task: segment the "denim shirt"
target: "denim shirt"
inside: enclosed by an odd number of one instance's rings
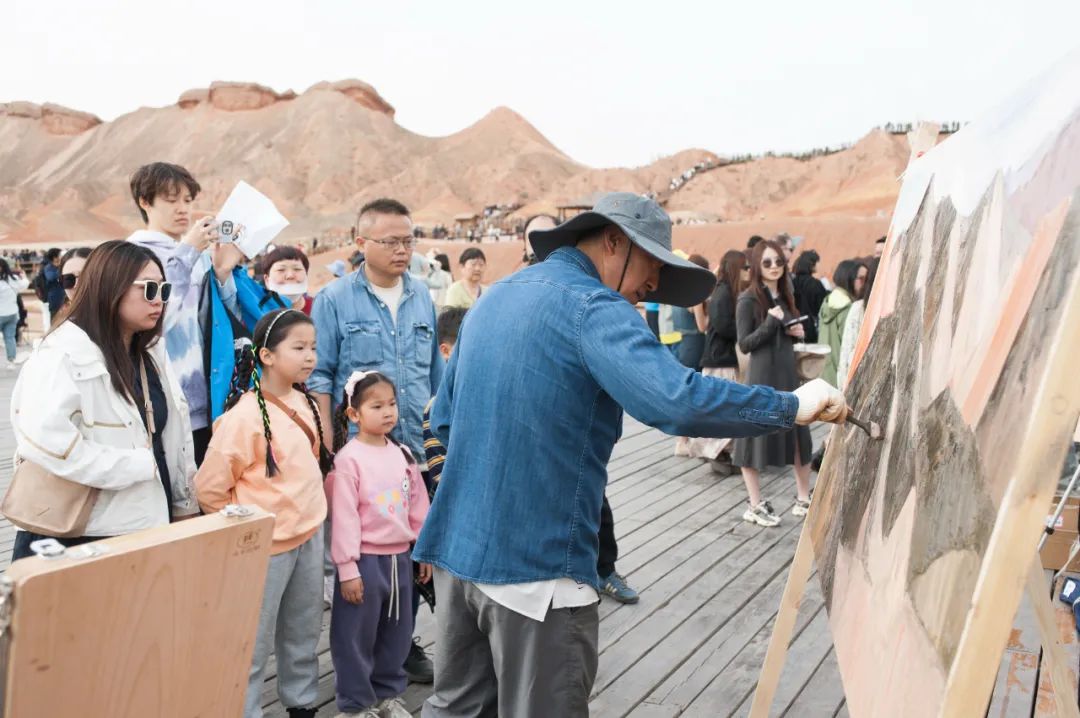
[[[311,392],[332,395],[331,405],[336,408],[342,401],[345,384],[351,372],[376,370],[389,377],[396,387],[400,419],[392,436],[409,447],[414,456],[423,456],[423,411],[442,379],[444,365],[436,339],[436,311],[426,286],[406,274],[395,326],[389,309],[371,289],[362,265],[360,269],[331,283],[317,295],[312,310],[312,318],[316,327],[317,365],[306,385]],[[350,434],[355,434],[356,426],[350,426]]]
[[[795,396],[766,387],[751,387],[706,376],[685,367],[659,343],[630,302],[602,284],[593,263],[576,248],[560,248],[541,263],[518,272],[493,285],[467,314],[431,412],[431,430],[448,447],[440,487],[414,550],[414,560],[435,564],[464,580],[493,584],[523,583],[567,577],[600,588],[596,569],[601,506],[607,479],[607,463],[621,430],[623,408],[638,420],[674,435],[712,437],[750,437],[792,427],[797,409]]]

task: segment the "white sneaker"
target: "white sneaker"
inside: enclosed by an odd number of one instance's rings
[[[396,698],[386,699],[375,706],[379,711],[379,715],[383,718],[412,718],[411,714],[407,709],[403,700],[400,697]]]
[[[795,503],[791,511],[792,515],[799,517],[805,517],[808,513],[810,505],[810,499],[805,500],[796,498]]]
[[[334,718],[383,718],[383,715],[374,707],[355,713],[347,713],[343,712],[338,714]]]
[[[750,505],[743,515],[743,520],[752,523],[765,527],[774,527],[780,524],[780,517],[776,515],[768,501],[764,500],[756,506]]]
[[[325,607],[329,607],[332,606],[333,601],[335,580],[333,576],[326,576],[324,579],[324,591],[323,598]]]

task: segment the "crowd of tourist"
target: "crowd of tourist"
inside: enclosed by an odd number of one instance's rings
[[[741,469],[749,494],[745,519],[767,527],[779,521],[758,488],[757,473],[767,466],[795,463],[798,516],[809,503],[810,423],[845,419],[843,394],[821,380],[801,383],[795,373],[794,344],[828,318],[827,340],[842,352],[873,274],[865,263],[846,280],[839,272],[818,316],[802,317],[784,243],[763,240],[749,253],[725,253],[714,275],[707,258],[672,251],[670,218],[653,199],[626,193],[603,195],[592,210],[561,224],[546,216],[528,222],[531,265],[491,285],[485,284],[486,257],[476,246],[460,253],[455,282],[447,254],[419,255],[409,208],[390,198],[363,204],[352,231],[359,257],[330,268],[336,279],[316,294],[309,287],[310,260],[296,247],[275,247],[254,265],[233,245],[220,242],[213,220],[195,220],[192,211],[201,186],[184,167],[157,162],[135,170],[129,187],[144,227],[126,239],[43,257],[49,329],[21,369],[11,402],[18,457],[96,494],[92,510],[76,535],[57,539],[67,547],[179,521],[235,503],[255,505],[276,516],[243,714],[259,717],[264,674],[271,651],[276,654],[277,694],[291,718],[315,716],[319,679],[318,648],[324,600],[331,604],[330,645],[338,709],[346,716],[408,717],[401,697],[409,680],[435,683],[423,716],[505,715],[514,716],[585,715],[597,667],[600,596],[631,604],[639,599],[616,570],[615,518],[605,495],[608,462],[625,412]],[[0,259],[0,321],[9,357],[14,299],[30,282]],[[438,633],[434,666],[412,635],[421,600],[433,605]],[[678,341],[660,342],[635,309],[642,301],[660,306],[661,322]],[[42,534],[19,530],[12,558],[26,557]],[[738,383],[741,354],[750,362]]]

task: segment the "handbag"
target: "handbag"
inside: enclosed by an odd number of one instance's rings
[[[333,454],[326,449],[321,437],[316,438],[315,433],[309,425],[301,419],[298,413],[278,398],[264,391],[263,396],[265,400],[279,408],[291,418],[302,430],[312,445],[314,454],[319,463],[321,472],[326,476],[333,467]]]
[[[83,536],[100,490],[53,474],[34,462],[19,457],[8,489],[0,506],[0,512],[14,525],[28,532],[56,538],[70,538]],[[145,365],[140,361],[144,406],[147,412],[148,430],[152,435],[154,431],[152,407],[148,392]]]
[[[806,382],[820,377],[825,367],[831,348],[825,344],[795,343],[794,348],[796,359],[796,374],[799,380]]]

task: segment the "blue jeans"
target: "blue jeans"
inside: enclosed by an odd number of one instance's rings
[[[18,313],[0,317],[0,332],[2,332],[6,351],[7,360],[11,362],[15,360],[17,347],[16,336],[18,320]]]

